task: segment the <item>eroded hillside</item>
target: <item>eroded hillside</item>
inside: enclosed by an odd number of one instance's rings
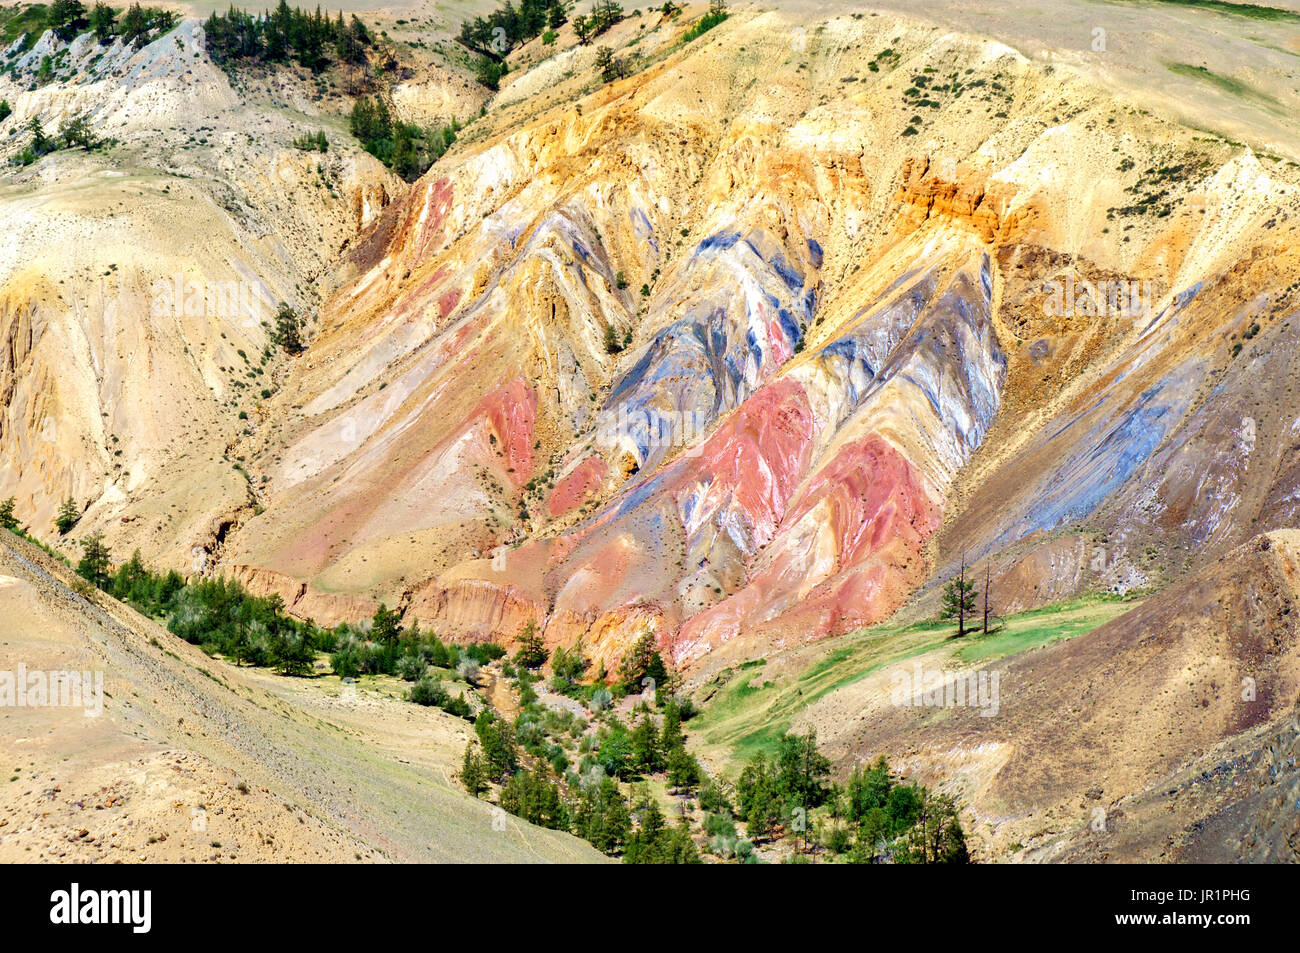
[[[529,618],[544,626],[549,644],[584,643],[609,662],[648,624],[685,665],[736,639],[744,655],[885,619],[929,581],[990,557],[1000,607],[1019,609],[1092,588],[1159,586],[1261,530],[1287,525],[1289,422],[1298,417],[1285,364],[1296,285],[1294,168],[1153,116],[999,44],[881,16],[837,16],[808,29],[779,12],[740,13],[689,45],[678,42],[688,18],[634,17],[618,25],[633,74],[606,85],[580,67],[591,48],[570,45],[501,92],[503,115],[443,161],[355,247],[308,356],[297,363],[250,455],[267,480],[267,509],[234,532],[225,565],[319,619],[357,616],[382,599],[449,635],[513,638]]]
[[[706,709],[691,739],[723,777],[783,730],[814,728],[841,768],[876,755],[961,795],[980,859],[1287,859],[1294,833],[1295,585],[1300,400],[1292,370],[1300,285],[1300,173],[1291,125],[1287,19],[1242,25],[1231,13],[1126,4],[1118,22],[1154,31],[1152,62],[1117,66],[1060,47],[1062,31],[1085,27],[1093,5],[1062,3],[1062,22],[1014,26],[994,6],[967,13],[935,2],[925,18],[838,5],[742,9],[688,41],[705,7],[631,14],[587,45],[567,26],[514,52],[499,92],[431,171],[408,188],[352,143],[341,115],[292,82],[234,83],[203,54],[195,20],[139,49],[69,49],[52,85],[0,79],[16,113],[0,130],[0,151],[17,152],[29,116],[90,113],[110,150],[58,153],[0,178],[0,329],[0,480],[24,523],[44,528],[67,495],[90,505],[64,547],[101,528],[118,559],[137,546],[152,564],[230,575],[322,624],[369,618],[381,601],[446,638],[511,642],[533,621],[549,647],[583,645],[594,672],[609,671],[648,628]],[[205,289],[232,281],[314,313],[305,354],[285,358],[243,310],[157,308],[176,275]],[[1000,713],[897,704],[888,683],[914,660],[1003,680]],[[988,587],[996,633],[957,643],[935,622],[942,588],[962,566]],[[479,102],[464,73],[445,66],[393,88],[393,102],[423,117]],[[324,126],[332,137],[325,157],[292,149],[292,138]],[[1203,94],[1218,112],[1200,124],[1190,106]],[[323,703],[279,685],[294,710]],[[596,62],[603,43],[618,60],[603,77]]]
[[[56,44],[49,31],[25,54],[16,40],[0,90],[14,111],[0,126],[0,160],[10,161],[31,142],[27,124],[37,117],[49,136],[78,116],[106,146],[95,151],[63,150],[0,175],[0,332],[6,344],[0,364],[0,473],[23,521],[45,534],[60,503],[71,496],[84,512],[84,528],[101,527],[116,549],[139,547],[148,557],[191,570],[204,567],[239,511],[256,506],[257,490],[231,451],[241,434],[263,426],[263,395],[275,389],[283,362],[269,337],[279,302],[310,314],[339,249],[405,186],[372,158],[350,145],[339,118],[322,112],[302,90],[281,89],[282,101],[271,105],[239,92],[203,52],[198,20],[184,20],[171,32],[137,48],[118,39],[105,47],[87,32],[59,49],[59,71],[51,82],[34,79]],[[332,129],[333,150],[319,155],[291,148],[292,139],[324,125]]]

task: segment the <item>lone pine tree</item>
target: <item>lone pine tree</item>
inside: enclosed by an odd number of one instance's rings
[[[945,587],[943,595],[943,607],[940,618],[945,620],[956,618],[958,623],[957,637],[966,635],[966,619],[976,613],[976,589],[974,584],[966,580],[965,564],[963,560],[957,577],[950,581]]]

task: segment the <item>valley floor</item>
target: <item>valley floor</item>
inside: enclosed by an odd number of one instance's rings
[[[211,658],[116,601],[79,585],[72,573],[23,540],[5,534],[0,548],[0,669],[38,673],[71,670],[103,673],[103,714],[90,718],[78,707],[5,707],[0,717],[0,862],[374,861],[597,862],[605,858],[578,839],[495,814],[494,808],[463,793],[450,777],[471,733],[468,722],[361,687],[346,694],[336,678],[283,678]]]

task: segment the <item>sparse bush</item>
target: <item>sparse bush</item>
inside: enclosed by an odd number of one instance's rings
[[[480,667],[479,663],[471,659],[463,659],[457,666],[456,670],[459,677],[470,685],[475,685],[480,671]]]
[[[405,681],[417,681],[424,677],[429,665],[422,656],[408,655],[400,659],[397,666],[397,674]]]

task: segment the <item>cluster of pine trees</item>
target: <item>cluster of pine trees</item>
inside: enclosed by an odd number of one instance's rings
[[[122,13],[102,1],[89,10],[80,0],[53,0],[46,13],[46,24],[60,41],[69,42],[84,32],[93,31],[100,45],[108,45],[116,35],[125,43],[139,46],[151,39],[169,32],[178,22],[177,14],[169,9],[143,8],[137,3],[133,4]]]
[[[231,7],[226,14],[215,13],[203,24],[207,51],[215,62],[226,66],[252,61],[276,64],[294,62],[315,72],[321,72],[335,62],[359,66],[366,63],[368,50],[374,46],[374,37],[355,14],[346,22],[341,10],[335,20],[322,13],[319,5],[313,14],[287,5],[286,0],[281,0],[273,12],[253,15]]]
[[[922,864],[970,862],[955,800],[948,796],[935,794],[921,784],[902,784],[892,774],[883,756],[867,769],[855,768],[844,788],[830,781],[831,762],[817,748],[815,732],[804,734],[788,733],[781,738],[774,758],[757,753],[744,768],[736,784],[734,809],[717,793],[704,829],[715,836],[710,849],[724,856],[749,856],[753,844],[791,837],[798,853],[818,844],[834,855],[843,855],[851,863],[885,862]],[[744,821],[749,841],[740,841],[733,828],[735,820]]]
[[[521,45],[538,36],[546,29],[557,29],[566,22],[571,5],[570,0],[521,0],[518,6],[508,0],[495,10],[484,16],[472,18],[463,23],[457,41],[473,52],[495,62],[503,62],[508,54]],[[599,4],[610,0],[598,0]]]
[[[472,685],[481,666],[504,656],[505,648],[493,642],[478,642],[465,646],[443,641],[434,634],[422,632],[417,621],[407,628],[400,624],[401,613],[381,603],[371,620],[369,628],[341,623],[329,633],[331,670],[341,678],[355,678],[365,675],[393,675],[413,683],[408,693],[409,700],[419,705],[437,707],[459,717],[469,718],[473,710],[466,698],[449,693],[442,684],[446,678],[459,678]]]
[[[408,181],[412,181],[427,170],[431,164],[443,155],[455,140],[461,125],[455,121],[436,129],[426,130],[416,124],[403,122],[395,117],[382,96],[362,96],[355,101],[349,118],[351,131],[365,150]]]
[[[187,581],[174,570],[164,573],[153,572],[142,562],[139,551],[114,571],[100,532],[94,532],[82,540],[83,556],[77,566],[78,574],[102,590],[150,617],[163,620],[170,632],[211,654],[222,654],[236,663],[275,668],[283,674],[304,675],[312,670],[321,634],[312,624],[289,617],[279,596],[260,597],[250,594],[237,581],[221,578]]]
[[[506,811],[538,826],[575,833],[603,852],[622,855],[625,863],[648,864],[699,863],[699,853],[685,821],[669,827],[662,811],[649,789],[643,786],[636,790],[632,806],[613,777],[597,774],[563,776],[543,759],[532,768],[520,766],[520,746],[515,737],[517,728],[485,708],[474,723],[478,740],[467,748],[460,779],[468,791],[478,797],[488,789],[488,781],[500,782],[499,805]]]
[[[967,863],[969,856],[955,801],[947,795],[936,795],[920,784],[902,784],[895,779],[882,755],[869,769],[855,768],[837,808],[853,828],[852,860],[865,863],[887,858],[900,863]]]
[[[62,122],[57,135],[51,136],[46,132],[43,121],[40,116],[31,116],[26,127],[31,138],[28,144],[10,160],[11,164],[20,167],[29,165],[46,155],[61,149],[83,148],[87,151],[94,151],[104,144],[91,130],[88,120],[83,116],[70,117]]]
[[[673,696],[669,671],[656,650],[653,633],[645,633],[622,659],[617,677],[606,687],[608,676],[603,670],[589,686],[579,681],[590,666],[580,646],[554,651],[550,688],[580,699],[597,712],[595,728],[578,712],[541,705],[536,689],[549,656],[536,625],[530,622],[523,630],[517,652],[503,670],[516,683],[521,711],[512,722],[485,708],[475,719],[476,741],[466,748],[460,781],[476,797],[499,785],[498,804],[505,810],[537,825],[573,832],[606,853],[619,855],[628,863],[697,863],[699,854],[686,821],[670,826],[645,782],[661,779],[668,790],[690,798],[706,779],[698,760],[686,750],[682,722],[694,712],[690,704]],[[614,699],[635,692],[643,693],[633,724],[626,724],[609,708]],[[632,804],[619,783],[634,784]]]
[[[465,647],[443,642],[434,635],[422,633],[416,623],[408,628],[400,625],[400,613],[381,604],[367,626],[345,623],[326,629],[290,616],[279,596],[254,596],[236,581],[222,577],[187,580],[174,570],[159,574],[143,564],[139,551],[115,570],[101,533],[96,530],[81,541],[83,554],[75,569],[88,582],[148,616],[164,622],[170,632],[213,655],[220,654],[240,665],[271,667],[285,675],[304,675],[313,671],[318,653],[329,653],[334,674],[344,678],[372,674],[397,675],[415,683],[410,700],[437,706],[465,718],[472,712],[465,699],[447,694],[429,670],[442,668],[470,678],[480,665],[504,656],[504,648],[494,643],[478,643]],[[14,499],[0,500],[0,526],[29,538],[14,514]],[[71,498],[61,506],[58,522],[65,533],[77,523],[81,514]]]
[[[624,18],[624,10],[616,0],[595,0],[591,10],[587,15],[574,18],[573,24],[575,32],[582,44],[587,45],[593,38],[602,34]]]
[[[736,784],[736,797],[739,816],[745,822],[751,841],[772,838],[779,829],[799,835],[806,834],[810,812],[824,804],[830,794],[829,778],[831,763],[817,748],[815,731],[805,735],[787,734],[780,739],[778,752],[774,760],[761,753],[755,754],[743,770]]]
[[[566,22],[572,5],[570,0],[523,0],[518,7],[508,0],[486,16],[469,19],[463,24],[457,39],[460,44],[479,56],[476,69],[479,82],[491,90],[497,89],[501,78],[507,71],[506,56],[515,49],[546,31],[546,42],[554,42],[555,31]],[[598,5],[610,5],[614,0],[597,0]],[[580,20],[585,23],[587,18],[579,17],[575,24]]]

